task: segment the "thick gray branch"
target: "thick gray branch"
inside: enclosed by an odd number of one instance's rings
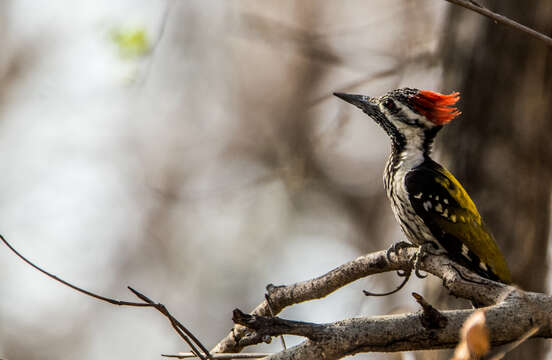
[[[393,254],[391,262],[387,260],[385,250],[365,255],[338,267],[331,271],[319,277],[287,286],[268,286],[269,296],[274,316],[288,306],[310,300],[323,298],[338,289],[352,282],[369,275],[398,270],[410,270],[411,264],[410,260],[415,253],[416,249],[401,249],[398,255]],[[443,279],[444,285],[453,295],[474,300],[480,304],[491,304],[498,303],[506,294],[514,289],[505,285],[481,278],[458,265],[452,262],[446,256],[433,256],[429,255],[421,263],[421,269]],[[232,331],[214,348],[212,352],[239,352],[246,346],[263,341],[262,336],[253,336],[243,325],[235,325]],[[266,299],[250,314],[262,316],[270,316],[270,311]],[[466,281],[467,277],[473,278],[473,281]]]
[[[386,258],[385,251],[380,251],[362,256],[352,261],[340,266],[329,272],[319,277],[287,286],[275,286],[269,285],[268,287],[272,310],[274,315],[279,313],[288,306],[310,300],[323,298],[338,289],[352,282],[364,277],[374,274],[396,270],[406,270],[410,268],[410,264],[407,258],[403,256],[395,263],[389,263]],[[240,344],[241,339],[246,336],[246,328],[240,325],[235,325],[232,331],[222,340],[215,347],[211,352],[240,352],[245,344]],[[254,309],[251,314],[263,316],[270,316],[270,311],[266,299]]]
[[[454,347],[457,343],[461,326],[473,310],[456,310],[440,312],[447,320],[445,326],[439,329],[424,327],[421,313],[396,315],[367,318],[355,318],[328,324],[313,324],[312,334],[307,331],[308,323],[299,324],[303,336],[317,334],[317,340],[308,340],[299,345],[268,357],[266,359],[276,360],[307,359],[337,359],[360,352],[381,352],[422,350]],[[551,338],[552,334],[550,326],[552,319],[552,299],[542,294],[530,293],[514,290],[504,301],[496,305],[486,308],[487,325],[490,331],[492,345],[497,346],[517,340],[535,326],[542,326],[535,336]],[[290,329],[288,333],[297,333],[296,329]]]

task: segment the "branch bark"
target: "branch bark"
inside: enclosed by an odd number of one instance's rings
[[[268,341],[272,337],[286,334],[307,337],[306,341],[294,347],[272,355],[266,359],[337,359],[360,352],[382,352],[424,350],[454,347],[458,343],[460,330],[466,318],[475,310],[436,311],[419,296],[414,296],[424,310],[416,313],[351,319],[325,324],[317,324],[270,317],[266,301],[262,303],[249,316],[236,309],[233,318],[236,324],[232,332],[216,346],[213,352],[237,352],[246,346]],[[514,287],[494,282],[480,277],[443,256],[428,255],[421,263],[421,269],[441,278],[445,287],[454,295],[492,306],[486,308],[487,325],[490,331],[492,345],[497,346],[517,340],[536,326],[540,328],[535,337],[552,337],[552,297],[538,293],[525,292]],[[323,297],[343,286],[361,277],[387,271],[410,270],[410,259],[417,249],[402,249],[388,261],[385,251],[368,254],[343,265],[320,277],[288,286],[269,286],[269,296],[274,314],[292,304]],[[428,313],[434,319],[437,314],[438,321],[428,321]]]
[[[440,312],[446,319],[446,325],[440,328],[436,328],[424,326],[422,313],[394,315],[366,318],[355,318],[328,324],[314,324],[275,319],[259,318],[249,319],[248,325],[263,333],[270,331],[274,336],[284,334],[306,336],[308,340],[297,346],[272,355],[266,358],[271,360],[312,359],[338,359],[361,352],[381,352],[406,351],[451,348],[458,343],[460,330],[465,320],[472,314],[474,310],[452,310]],[[552,299],[546,295],[535,293],[525,293],[515,290],[503,302],[486,308],[487,325],[491,335],[491,345],[496,346],[515,341],[522,337],[538,323],[541,329],[535,335],[539,337],[551,337],[552,333],[549,325],[551,320]],[[272,323],[280,326],[268,327]]]
[[[462,320],[469,315],[471,311],[448,312],[448,332],[433,336],[429,342],[409,332],[408,328],[419,321],[419,315],[414,314],[368,319],[352,319],[332,324],[324,325],[340,336],[351,337],[344,344],[350,344],[342,350],[348,353],[363,351],[396,351],[445,347],[451,347],[457,340]],[[387,259],[385,250],[365,255],[338,267],[319,277],[287,286],[274,286],[270,284],[267,288],[272,310],[275,315],[281,312],[285,307],[305,301],[322,298],[342,287],[363,277],[384,272],[400,270],[411,271],[411,259],[417,249],[400,249],[399,254],[391,254],[391,262]],[[539,315],[541,310],[548,309],[552,314],[552,301],[544,295],[523,292],[513,287],[488,280],[480,277],[443,256],[428,255],[420,264],[420,269],[441,278],[444,285],[453,295],[472,300],[480,304],[487,305],[502,303],[505,297],[531,299],[527,307],[535,302],[534,313]],[[212,352],[239,352],[246,346],[267,341],[266,333],[253,331],[237,323],[230,333],[216,345]],[[330,345],[325,342],[309,340],[298,347],[284,351],[284,353],[307,351],[311,354],[321,346],[326,351]],[[266,299],[253,310],[252,315],[270,318],[270,311]],[[375,330],[377,334],[366,337],[367,341],[379,336],[385,337],[388,341],[377,339],[373,342],[358,343],[352,340],[362,333],[364,337]],[[511,341],[518,335],[517,331],[507,332],[502,337],[498,337],[497,341]],[[522,305],[521,301],[509,302],[507,308],[501,308],[505,316],[513,309]],[[517,324],[524,324],[528,321],[538,321],[529,316],[524,323],[516,317]],[[330,344],[338,339],[332,336]],[[353,331],[356,325],[360,327],[358,331]],[[353,345],[358,347],[358,351],[352,349]],[[352,331],[349,335],[342,333]],[[528,311],[523,315],[528,317]],[[275,336],[277,332],[268,335]],[[398,336],[391,336],[396,332]]]

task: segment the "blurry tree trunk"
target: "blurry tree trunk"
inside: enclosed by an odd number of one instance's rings
[[[466,187],[504,252],[513,275],[514,282],[526,290],[544,292],[546,287],[548,238],[550,223],[551,177],[552,164],[550,138],[552,131],[552,51],[541,43],[522,33],[493,23],[461,8],[450,7],[446,23],[446,31],[442,40],[444,80],[442,91],[461,91],[461,108],[463,115],[444,130],[438,149],[442,150],[442,160]],[[539,0],[517,1],[488,0],[484,4],[493,10],[547,34],[552,34],[552,2]],[[508,359],[542,359],[545,355],[545,344],[541,341],[531,340],[507,356]]]

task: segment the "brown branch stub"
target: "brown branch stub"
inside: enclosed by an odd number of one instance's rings
[[[412,295],[418,303],[422,308],[422,312],[421,321],[424,328],[431,329],[439,329],[444,328],[447,324],[447,319],[440,311],[436,309],[423,298],[420,294],[413,292]]]
[[[301,336],[316,341],[321,341],[330,337],[332,335],[327,332],[327,328],[323,325],[312,323],[287,320],[277,317],[273,317],[253,315],[243,313],[240,309],[235,309],[233,312],[233,316],[232,320],[237,324],[239,324],[255,331],[255,337],[263,340],[269,337],[284,335],[292,335]]]

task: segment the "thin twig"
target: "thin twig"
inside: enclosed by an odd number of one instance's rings
[[[121,301],[96,294],[72,284],[43,269],[29,260],[20,253],[0,234],[0,240],[19,258],[32,267],[49,277],[76,291],[96,299],[112,304],[122,306],[147,307],[153,307],[159,311],[169,319],[174,329],[179,335],[191,348],[192,352],[196,353],[199,358],[205,360],[206,358],[196,347],[194,343],[200,348],[203,354],[207,354],[207,358],[212,359],[211,355],[204,345],[185,327],[171,315],[163,304],[153,302],[149,298],[130,287],[128,287],[131,292],[145,302],[143,303]]]
[[[272,353],[221,353],[219,354],[211,354],[212,359],[217,360],[224,359],[222,360],[241,359],[254,359],[263,358],[272,355]],[[178,354],[162,354],[163,357],[172,358],[185,359],[198,357],[193,353],[180,353]]]
[[[552,47],[552,38],[544,34],[517,22],[500,14],[494,12],[483,6],[479,4],[474,1],[458,0],[444,0],[446,1],[465,8],[476,12],[493,20],[497,22],[525,33],[535,38],[544,42],[549,46]]]
[[[36,265],[21,254],[0,234],[0,239],[12,252],[26,263],[37,270],[49,277],[79,292],[102,301],[107,302],[111,304],[125,306],[148,307],[152,305],[142,303],[130,302],[126,301],[122,301],[106,297],[96,294],[81,288],[66,281],[53,274],[48,272],[40,267]]]
[[[196,353],[199,358],[204,359],[206,358],[195,348],[194,343],[199,347],[204,354],[207,354],[207,358],[212,359],[210,352],[207,349],[189,330],[170,314],[166,308],[163,304],[154,302],[146,296],[129,286],[128,289],[139,298],[156,309],[168,318],[176,332],[180,335],[185,342],[192,348],[192,352]]]
[[[270,314],[273,318],[275,315],[272,309],[271,301],[268,293],[265,293],[265,299],[267,302],[268,309],[270,313]],[[283,334],[282,336],[281,334],[280,338],[283,349],[286,350],[287,348]]]

